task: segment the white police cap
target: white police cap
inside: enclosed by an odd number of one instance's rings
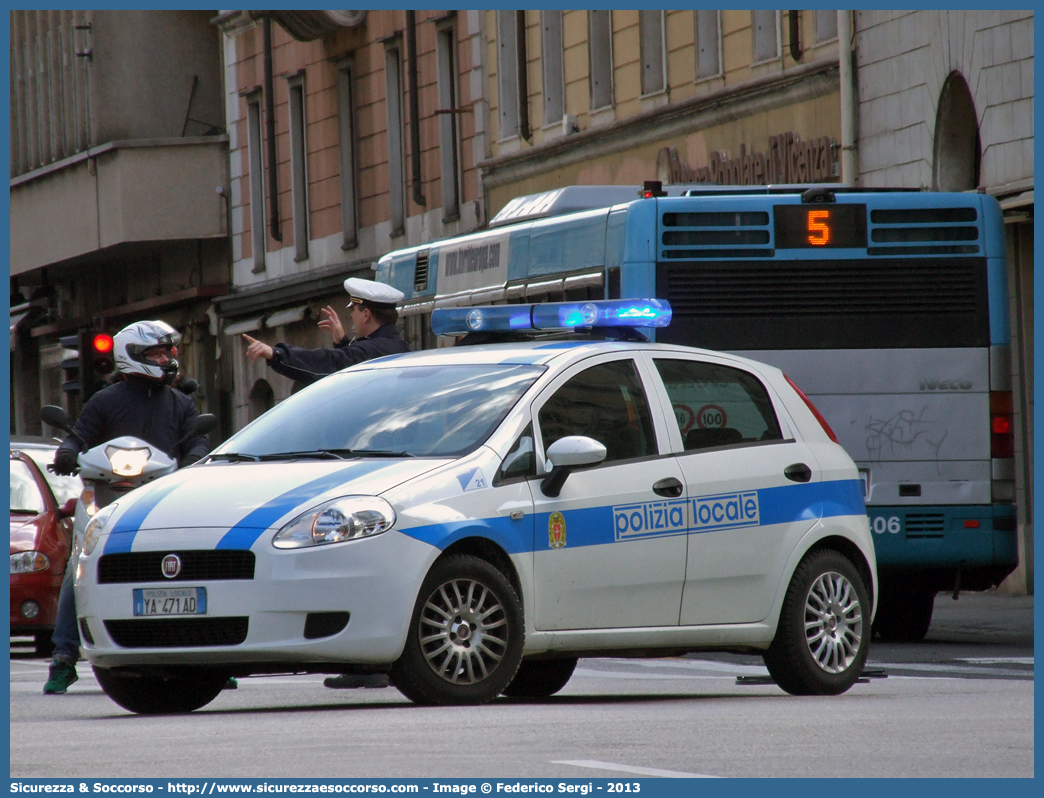
[[[404,299],[404,293],[386,284],[360,278],[349,278],[344,281],[344,288],[349,295],[351,303],[361,303],[378,308],[394,308],[396,304]]]

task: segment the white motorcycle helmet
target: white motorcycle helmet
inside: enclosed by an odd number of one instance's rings
[[[181,343],[182,337],[173,327],[161,320],[139,322],[129,325],[114,336],[114,358],[116,369],[125,375],[136,374],[161,382],[168,383],[173,381],[177,373],[179,365],[176,359],[176,347]],[[171,346],[171,359],[162,367],[145,358],[143,352],[157,346]]]

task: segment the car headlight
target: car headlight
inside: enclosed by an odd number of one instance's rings
[[[40,551],[29,550],[10,555],[10,569],[11,574],[19,574],[39,572],[47,570],[50,565],[49,558]]]
[[[346,541],[377,535],[391,528],[396,520],[395,512],[389,503],[382,498],[370,496],[353,496],[334,499],[312,509],[288,523],[273,537],[273,545],[278,548],[292,549]]]
[[[82,553],[89,556],[93,551],[101,537],[105,531],[105,527],[110,517],[117,507],[119,503],[113,503],[100,510],[90,519],[84,531],[83,538],[83,546]]]

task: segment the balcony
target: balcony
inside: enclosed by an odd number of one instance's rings
[[[49,265],[67,262],[123,244],[227,237],[228,136],[215,136],[111,142],[15,178],[10,182],[11,222],[11,276]],[[226,194],[215,191],[220,185]]]

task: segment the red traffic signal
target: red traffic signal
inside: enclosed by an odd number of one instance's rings
[[[92,334],[91,339],[91,356],[92,366],[95,372],[103,373],[107,373],[112,371],[114,367],[113,352],[114,344],[113,337],[103,332],[97,332]]]
[[[105,333],[98,333],[94,335],[92,343],[94,351],[100,354],[111,354],[114,344],[112,336]]]

